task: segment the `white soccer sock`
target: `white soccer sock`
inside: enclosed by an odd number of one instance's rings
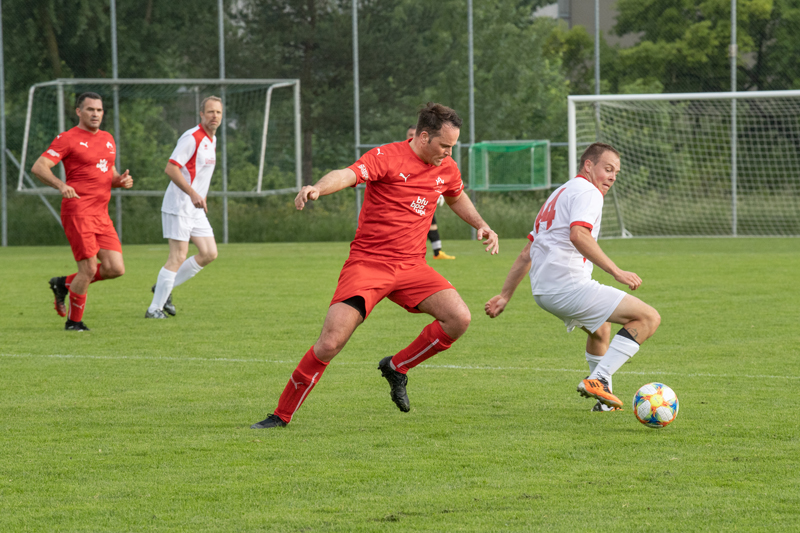
[[[195,259],[195,255],[184,261],[178,269],[174,282],[174,287],[177,287],[193,277],[203,269],[203,267],[199,266]]]
[[[163,267],[159,272],[152,302],[148,310],[149,312],[153,312],[157,309],[163,309],[163,307],[172,290],[176,276],[176,272],[173,272]]]
[[[607,351],[590,376],[590,379],[603,378],[609,381],[610,386],[611,377],[627,360],[637,353],[639,349],[639,344],[632,340],[617,334],[613,339]]]
[[[603,360],[603,356],[599,356],[588,353],[590,352],[585,352],[585,357],[588,364],[590,370],[590,374],[595,371],[595,369],[599,363]],[[609,390],[613,390],[612,387],[611,376],[608,379]]]
[[[442,246],[442,244],[441,240],[436,240],[438,241],[433,241],[431,244],[433,250],[441,250]]]

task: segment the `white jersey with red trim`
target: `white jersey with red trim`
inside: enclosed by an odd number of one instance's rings
[[[596,241],[599,234],[604,200],[601,191],[583,176],[577,176],[554,191],[539,211],[533,230],[528,237],[532,242],[530,251],[532,263],[530,274],[533,295],[557,294],[572,291],[591,279],[593,264],[584,258],[571,242],[570,237],[571,227],[577,225],[587,227]]]
[[[206,198],[215,166],[216,135],[211,139],[200,124],[199,125],[188,130],[181,135],[171,156],[169,162],[179,167],[186,182],[201,196]],[[188,217],[196,217],[205,216],[204,210],[193,205],[189,196],[180,189],[171,181],[162,202],[162,212]]]

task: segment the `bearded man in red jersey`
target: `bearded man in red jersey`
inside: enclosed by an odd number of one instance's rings
[[[436,103],[428,103],[419,113],[415,136],[411,139],[374,148],[349,167],[328,173],[313,186],[304,186],[295,199],[296,208],[301,211],[307,202],[361,183],[366,183],[364,202],[350,254],[342,269],[337,287],[318,339],[302,358],[281,395],[274,413],[250,427],[256,429],[286,426],[320,378],[328,364],[343,348],[355,330],[367,317],[380,300],[386,297],[410,312],[430,314],[434,319],[409,346],[379,361],[378,368],[389,383],[391,399],[402,412],[409,412],[410,404],[406,390],[408,370],[446,349],[467,330],[471,317],[467,306],[449,282],[425,262],[426,238],[440,194],[457,215],[477,230],[477,235],[492,255],[498,253],[498,237],[483,220],[463,189],[460,173],[451,155],[458,139],[462,122],[454,110]]]
[[[60,191],[62,196],[61,217],[63,227],[78,266],[78,272],[72,275],[52,278],[49,283],[55,297],[55,309],[60,316],[67,316],[65,329],[69,331],[89,331],[82,320],[88,286],[93,282],[122,276],[124,272],[121,244],[108,214],[108,205],[113,187],[131,188],[134,182],[127,169],[121,176],[115,168],[116,146],[112,135],[99,129],[104,113],[102,98],[97,93],[86,92],[76,99],[76,111],[79,121],[77,126],[57,136],[48,149],[38,159],[31,170],[40,181]],[[51,168],[63,161],[66,175],[66,183],[55,176]],[[69,309],[64,304],[68,293],[70,302]]]

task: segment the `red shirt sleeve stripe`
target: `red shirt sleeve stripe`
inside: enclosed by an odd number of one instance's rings
[[[169,159],[169,162],[178,167],[178,168],[182,168],[182,165],[178,162],[173,159]]]
[[[528,240],[531,242],[535,241],[534,240],[534,236],[529,233],[527,236]]]
[[[580,226],[588,228],[590,231],[593,230],[593,225],[589,223],[581,221],[577,221],[570,224],[570,229],[574,226]]]

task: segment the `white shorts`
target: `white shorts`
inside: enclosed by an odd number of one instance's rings
[[[213,230],[205,214],[198,217],[185,217],[168,213],[162,212],[162,220],[163,238],[186,242],[190,241],[190,237],[214,237]]]
[[[625,296],[625,292],[612,287],[603,285],[593,279],[574,291],[551,295],[534,295],[535,302],[543,309],[563,320],[569,333],[576,327],[582,327],[593,333],[605,323]]]

